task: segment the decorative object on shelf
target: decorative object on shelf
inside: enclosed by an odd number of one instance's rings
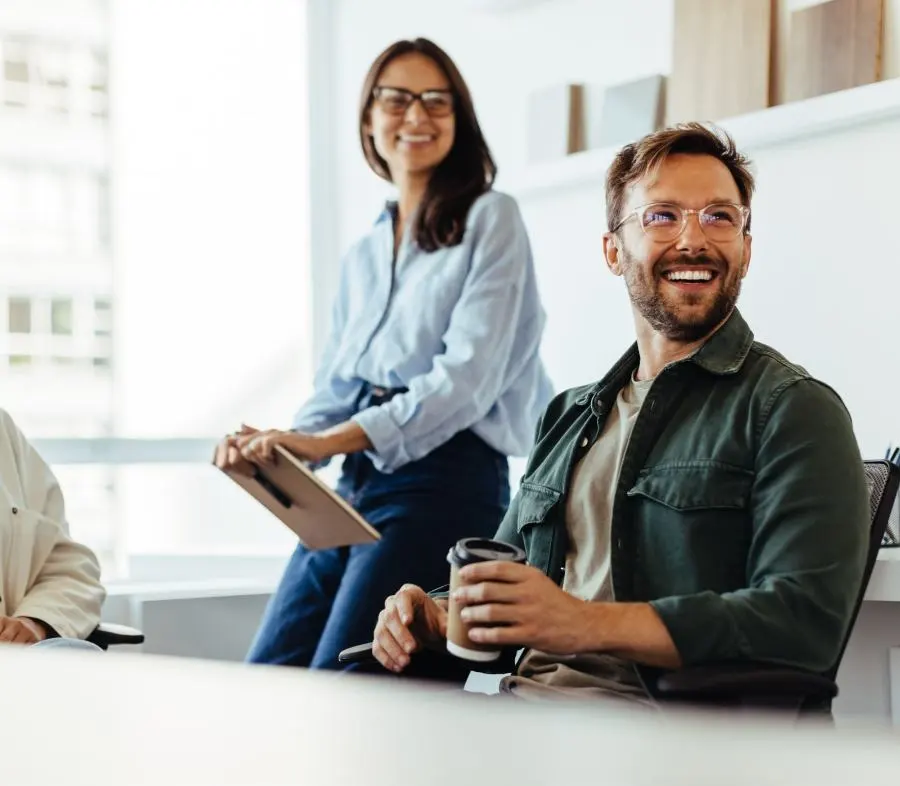
[[[666,122],[670,124],[688,121],[715,121],[764,109],[771,105],[773,35],[776,13],[774,0],[675,0],[673,52],[673,69],[668,81]]]
[[[627,143],[659,129],[664,123],[665,101],[665,76],[654,75],[626,83],[609,86],[584,86],[584,113],[586,148],[593,149]]]
[[[797,102],[786,103],[742,116],[725,119],[719,124],[736,139],[743,149],[752,155],[768,147],[868,127],[874,124],[900,120],[900,77],[898,77]],[[502,188],[520,199],[542,197],[552,193],[600,184],[618,149],[616,144],[536,165],[526,166],[517,173],[504,169],[501,174]]]
[[[786,101],[795,101],[878,81],[881,76],[881,58],[884,16],[884,0],[829,0],[791,13],[786,58]]]
[[[533,92],[529,98],[528,113],[528,129],[527,138],[528,160],[533,163],[556,159],[584,149],[583,88],[579,83],[552,86]]]

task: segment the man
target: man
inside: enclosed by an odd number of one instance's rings
[[[90,550],[69,538],[62,493],[50,469],[5,411],[0,410],[0,644],[11,644],[95,648],[84,641],[98,624],[105,592],[99,580],[100,570],[96,557]]]
[[[601,382],[559,395],[545,411],[520,489],[496,536],[526,548],[528,566],[491,562],[465,567],[458,596],[474,642],[525,649],[515,671],[501,682],[501,690],[524,698],[601,695],[652,701],[657,670],[753,659],[824,672],[835,663],[860,585],[868,534],[867,489],[850,418],[837,394],[772,349],[757,342],[735,306],[751,258],[750,205],[754,182],[748,164],[727,135],[695,123],[656,132],[620,150],[608,173],[605,259],[612,273],[623,278],[631,301],[638,340]],[[402,672],[415,649],[443,647],[447,612],[419,588],[407,585],[387,601],[376,628],[373,653],[385,667]]]

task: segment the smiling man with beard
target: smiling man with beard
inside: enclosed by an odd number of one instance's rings
[[[517,665],[508,659],[497,667],[512,670],[501,691],[521,698],[612,697],[653,704],[656,670],[723,662],[760,661],[826,672],[836,660],[861,582],[868,534],[868,502],[862,463],[848,413],[835,391],[756,340],[735,305],[751,259],[750,205],[754,184],[748,163],[724,132],[695,123],[657,132],[621,149],[607,175],[608,232],[603,239],[609,271],[623,278],[631,300],[637,340],[602,381],[558,395],[545,410],[520,488],[496,536],[526,549],[528,565],[488,562],[465,566],[456,595],[474,642],[525,650]],[[447,611],[418,587],[407,585],[388,599],[376,629],[373,653],[384,666],[402,672],[417,648],[443,648]]]

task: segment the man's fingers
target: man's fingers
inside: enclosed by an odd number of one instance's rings
[[[517,563],[502,561],[487,561],[489,562],[474,563],[466,566],[460,570],[459,579],[465,583],[474,584],[484,581],[494,581],[517,582],[526,580],[536,569],[529,566]]]
[[[511,604],[521,599],[522,595],[521,585],[510,583],[494,581],[483,581],[476,584],[468,584],[458,587],[453,594],[453,600],[462,605],[467,606],[490,603],[500,603]]]
[[[467,632],[468,637],[474,642],[478,643],[504,646],[509,645],[517,645],[529,638],[528,632],[524,626],[514,625],[486,627],[472,627]]]
[[[402,646],[396,639],[393,632],[388,623],[388,615],[392,613],[388,609],[384,609],[379,615],[375,638],[373,645],[373,653],[379,661],[387,668],[394,671],[399,671],[408,664],[408,657]]]
[[[382,644],[382,639],[376,639],[373,643],[373,655],[380,664],[386,669],[393,672],[401,672],[403,667],[391,658],[387,651]]]
[[[519,621],[522,609],[513,604],[495,603],[491,603],[465,607],[461,610],[460,617],[466,624],[499,624],[514,623]]]
[[[411,625],[414,619],[416,603],[414,603],[412,593],[412,585],[404,585],[394,598],[393,604],[399,619],[404,625]]]

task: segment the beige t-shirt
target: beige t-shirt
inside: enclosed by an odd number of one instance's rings
[[[569,545],[562,588],[566,591],[587,601],[612,601],[610,550],[612,507],[621,464],[635,421],[653,380],[632,381],[620,391],[599,437],[575,468],[565,511]],[[504,678],[499,689],[525,699],[551,698],[555,696],[592,698],[597,696],[618,697],[643,702],[650,701],[632,663],[605,653],[590,653],[559,655],[530,650],[522,658],[517,673]]]

